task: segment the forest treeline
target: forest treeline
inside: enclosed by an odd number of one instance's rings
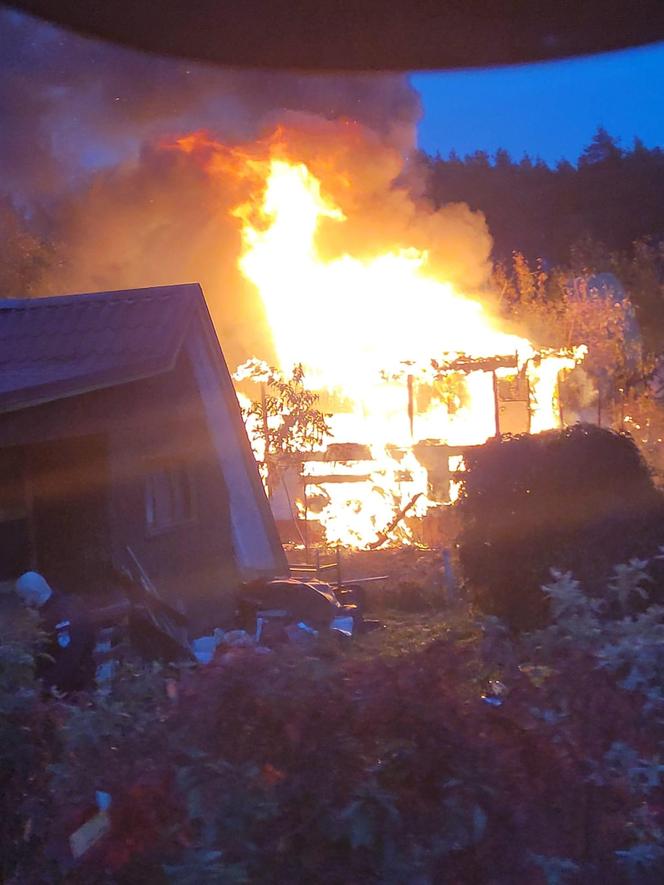
[[[504,260],[517,250],[531,261],[540,258],[552,265],[568,265],[594,256],[586,254],[589,241],[609,252],[628,251],[635,241],[664,235],[664,150],[658,147],[649,149],[637,138],[630,149],[624,149],[604,128],[599,128],[574,165],[564,160],[552,168],[540,160],[533,160],[527,156],[516,162],[505,150],[498,150],[492,158],[482,150],[461,158],[453,153],[446,157],[426,157],[428,193],[435,206],[459,200],[484,213],[494,240],[495,258]]]
[[[656,354],[664,351],[664,149],[647,147],[637,138],[630,149],[624,149],[604,128],[599,128],[574,165],[564,160],[553,168],[527,156],[517,161],[502,149],[492,157],[482,150],[466,156],[424,157],[428,196],[435,206],[459,200],[484,213],[494,240],[494,256],[500,288],[523,289],[524,272],[531,280],[525,288],[536,287],[536,301],[556,301],[556,291],[539,283],[543,277],[560,282],[597,273],[614,273],[634,305],[647,350]]]

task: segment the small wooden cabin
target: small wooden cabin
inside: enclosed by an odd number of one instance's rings
[[[196,630],[224,622],[238,580],[289,572],[246,433],[231,379],[200,286],[195,284],[28,300],[0,301],[0,580],[11,580],[26,569],[36,569],[60,589],[93,597],[104,596],[112,564],[125,565],[129,546],[163,597],[186,610]]]

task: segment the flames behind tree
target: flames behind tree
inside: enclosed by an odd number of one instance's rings
[[[400,513],[423,516],[434,503],[429,496],[427,471],[414,455],[413,444],[431,438],[456,446],[482,443],[496,432],[494,393],[495,379],[524,370],[531,385],[531,429],[537,431],[557,426],[556,390],[559,371],[575,366],[574,356],[539,356],[530,340],[503,329],[479,298],[461,292],[463,280],[480,287],[487,268],[483,220],[462,206],[437,212],[416,201],[398,180],[404,173],[399,156],[376,145],[362,128],[347,124],[330,139],[328,129],[310,131],[280,127],[251,145],[228,146],[200,132],[178,139],[173,147],[201,162],[216,187],[224,187],[229,178],[247,194],[231,212],[240,226],[242,247],[237,263],[242,274],[260,292],[280,367],[287,372],[302,362],[309,386],[323,394],[333,413],[330,422],[335,442],[365,444],[371,457],[342,466],[341,475],[330,479],[330,462],[312,460],[304,466],[313,494],[322,497],[317,512],[329,542],[358,546],[375,544]],[[457,380],[458,394],[451,398],[443,382],[447,376],[435,359],[464,356],[471,367]],[[473,361],[498,356],[512,356],[515,368],[473,369]],[[414,413],[407,397],[415,384],[428,392],[426,407]],[[391,529],[393,537],[408,541],[409,531],[401,524]],[[450,210],[458,223],[450,224]]]

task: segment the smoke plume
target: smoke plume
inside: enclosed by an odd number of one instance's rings
[[[399,75],[309,75],[214,68],[183,60],[159,58],[74,35],[13,12],[0,12],[0,47],[7,72],[0,83],[0,166],[4,171],[1,188],[31,212],[47,207],[55,256],[39,287],[43,295],[199,281],[203,286],[230,363],[255,355],[270,358],[269,337],[258,295],[237,271],[241,225],[231,211],[249,196],[247,182],[229,176],[212,179],[200,157],[172,149],[175,138],[202,128],[220,143],[251,151],[278,126],[286,127],[292,157],[308,164],[324,183],[348,219],[342,224],[328,224],[321,233],[321,247],[326,255],[370,256],[386,248],[415,247],[429,250],[429,268],[467,290],[475,290],[486,281],[491,243],[483,216],[458,203],[435,211],[416,194],[417,164],[410,164],[421,105],[407,78]]]
[[[361,121],[403,151],[414,146],[415,128],[421,110],[418,96],[402,75],[305,75],[283,72],[226,69],[178,59],[158,57],[76,35],[16,12],[0,8],[0,56],[4,70],[0,83],[0,167],[3,171],[2,188],[23,199],[35,197],[50,198],[95,167],[108,165],[138,154],[144,143],[180,132],[210,127],[227,139],[248,139],[263,128],[266,119],[291,109],[313,113],[328,119],[344,117]]]

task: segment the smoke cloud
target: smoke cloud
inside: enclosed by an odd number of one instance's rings
[[[34,212],[47,208],[55,257],[38,287],[43,295],[199,281],[205,290],[229,363],[237,363],[253,355],[271,359],[270,338],[259,297],[236,269],[241,246],[240,223],[231,210],[249,197],[248,183],[229,176],[212,179],[198,157],[169,148],[176,137],[203,128],[225,145],[254,145],[277,125],[286,127],[293,157],[309,164],[348,218],[343,224],[326,223],[320,237],[323,253],[330,257],[348,252],[366,258],[389,247],[428,249],[430,268],[471,293],[481,287],[488,276],[491,241],[483,216],[458,203],[435,211],[417,194],[417,164],[410,164],[421,105],[407,78],[399,75],[312,75],[220,69],[180,60],[154,57],[74,35],[16,13],[0,11],[0,47],[6,72],[0,83],[0,188]]]
[[[137,156],[145,142],[198,128],[212,128],[228,140],[249,139],[264,127],[267,118],[291,110],[311,112],[328,119],[343,117],[361,121],[387,141],[405,151],[414,146],[416,124],[421,112],[419,98],[404,75],[306,75],[284,72],[225,69],[177,59],[154,56],[73,34],[25,15],[0,8],[0,56],[4,70],[0,83],[0,165],[3,189],[21,198],[51,198],[91,169]]]

